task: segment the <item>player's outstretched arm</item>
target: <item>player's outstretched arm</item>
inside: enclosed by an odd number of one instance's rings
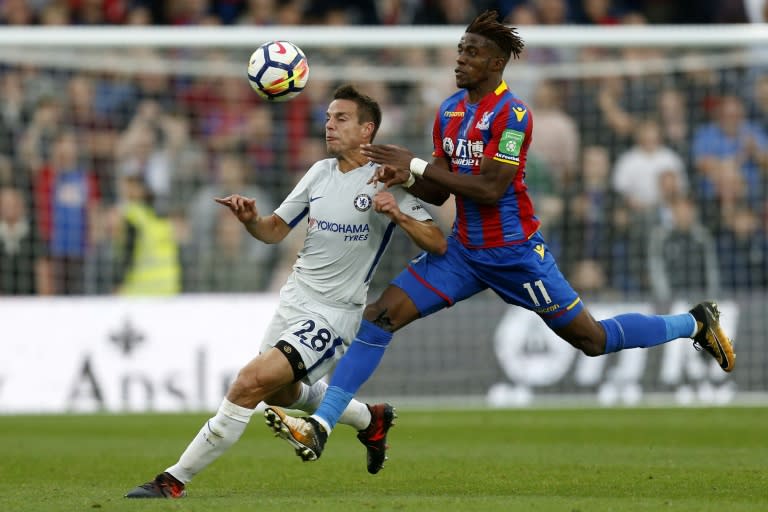
[[[414,155],[406,148],[394,145],[381,145],[365,144],[361,146],[361,153],[374,163],[381,164],[371,181],[384,183],[388,187],[399,184],[406,185],[412,175],[409,167]],[[433,182],[418,179],[407,187],[409,193],[430,204],[441,205],[450,197],[450,192]],[[439,169],[448,170],[448,160],[436,157],[430,165]]]
[[[517,166],[484,157],[481,162],[479,174],[460,174],[449,172],[447,159],[435,159],[431,164],[417,158],[420,164],[417,170],[413,165],[414,156],[408,149],[393,145],[378,145],[368,144],[361,147],[362,154],[375,163],[400,169],[410,169],[412,174],[419,177],[409,189],[412,194],[430,203],[437,204],[430,199],[422,196],[429,192],[438,190],[445,194],[446,200],[449,193],[466,197],[481,204],[494,204],[503,196],[518,170]],[[426,182],[437,186],[428,189]],[[398,171],[398,183],[403,175]]]
[[[432,220],[420,221],[404,213],[400,210],[396,199],[390,192],[383,191],[376,194],[374,198],[374,207],[377,212],[385,214],[394,222],[403,229],[414,242],[422,249],[429,252],[442,255],[447,251],[447,242],[445,237],[439,227]]]
[[[285,221],[275,214],[265,217],[260,216],[256,207],[254,199],[244,197],[238,194],[234,194],[223,198],[213,198],[216,202],[228,207],[253,237],[265,243],[270,244],[280,242],[287,236],[291,229]]]

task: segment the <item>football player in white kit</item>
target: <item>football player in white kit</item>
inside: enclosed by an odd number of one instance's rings
[[[442,254],[448,248],[445,237],[418,200],[399,186],[377,192],[377,185],[368,184],[376,168],[360,152],[360,146],[373,140],[381,121],[381,112],[377,102],[348,85],[336,90],[326,113],[325,138],[329,158],[316,162],[277,209],[270,216],[260,216],[254,200],[236,194],[215,200],[230,209],[252,236],[266,243],[277,243],[302,221],[306,222],[306,237],[291,274],[280,292],[280,303],[262,342],[259,355],[244,366],[229,389],[216,414],[206,422],[176,463],[150,481],[135,488],[125,495],[130,498],[180,498],[186,494],[185,485],[240,438],[259,402],[312,412],[322,400],[327,384],[320,378],[330,371],[352,341],[360,323],[370,280],[390,240],[394,228],[399,225],[418,246],[427,251]],[[386,434],[396,414],[389,404],[368,405],[353,399],[340,421],[357,428],[359,440],[366,446],[368,471],[373,474],[380,470],[385,460]]]

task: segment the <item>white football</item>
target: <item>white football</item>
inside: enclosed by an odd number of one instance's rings
[[[257,94],[266,100],[279,102],[289,100],[300,94],[306,85],[309,75],[309,66],[304,52],[296,45],[287,41],[270,41],[262,45],[253,52],[249,60],[248,69],[248,77],[250,85]]]

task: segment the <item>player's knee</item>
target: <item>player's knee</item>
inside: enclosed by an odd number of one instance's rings
[[[261,396],[273,391],[274,386],[267,377],[260,372],[251,368],[240,370],[232,386],[233,390],[239,395],[254,396]]]
[[[368,321],[373,322],[379,317],[380,317],[385,310],[378,302],[374,302],[367,305],[364,309],[363,318]]]
[[[581,351],[587,356],[592,357],[596,357],[604,354],[604,347],[599,344],[592,341],[589,341],[581,347]]]
[[[592,357],[601,356],[604,352],[604,342],[596,338],[585,336],[567,336],[569,337],[564,337],[573,347],[579,350],[587,356]]]
[[[395,311],[390,307],[388,307],[379,301],[377,301],[366,306],[363,317],[366,320],[387,331],[394,332],[399,326],[399,321],[396,317]]]

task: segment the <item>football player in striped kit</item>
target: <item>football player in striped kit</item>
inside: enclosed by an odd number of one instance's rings
[[[388,186],[401,185],[426,202],[440,205],[453,193],[456,198],[456,215],[446,254],[425,254],[410,264],[364,312],[364,318],[355,340],[336,368],[323,402],[310,418],[295,418],[274,407],[265,411],[269,425],[296,448],[297,454],[307,461],[318,458],[335,423],[361,385],[373,374],[395,331],[412,322],[491,288],[504,302],[534,311],[562,338],[591,357],[626,349],[656,346],[678,338],[693,338],[695,347],[708,351],[726,373],[734,368],[735,359],[732,344],[720,325],[717,304],[704,301],[682,315],[646,315],[630,313],[599,321],[594,319],[558,268],[541,234],[525,182],[525,163],[532,136],[533,116],[528,106],[510,91],[502,75],[508,61],[523,52],[524,44],[515,29],[498,22],[496,11],[486,11],[470,22],[457,47],[455,78],[459,91],[447,98],[438,109],[433,128],[433,158],[430,163],[414,156],[408,149],[392,145],[365,145],[362,154],[382,166],[376,178]]]

